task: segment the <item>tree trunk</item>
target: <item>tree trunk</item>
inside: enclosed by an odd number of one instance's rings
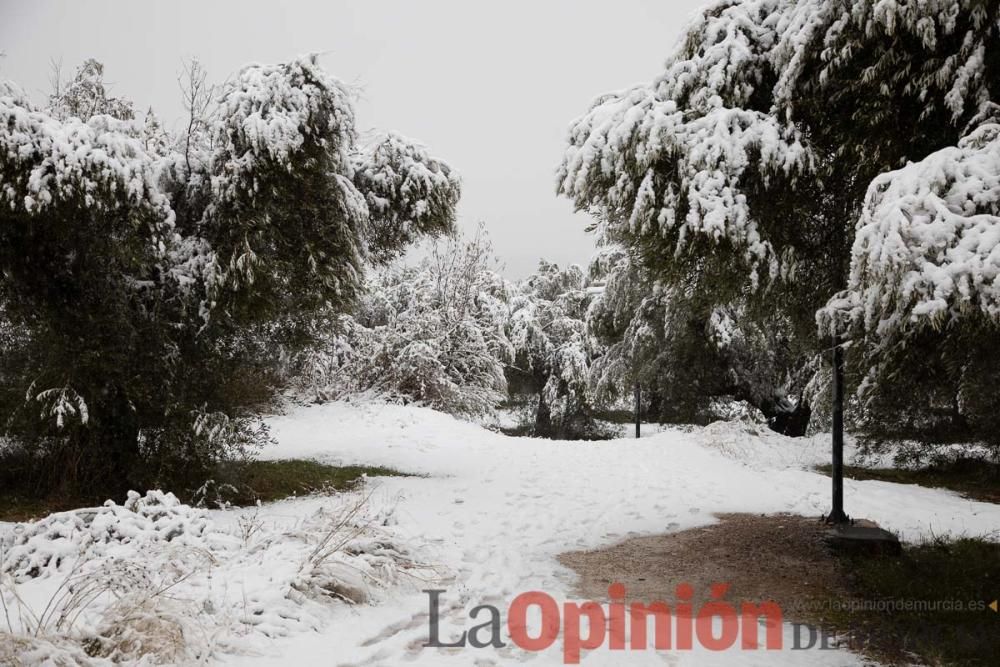
[[[792,437],[800,437],[805,436],[811,416],[811,408],[805,400],[800,399],[794,409],[795,410],[778,412],[768,417],[768,424],[771,429],[778,433]]]
[[[107,471],[107,478],[98,482],[98,486],[106,486],[107,492],[115,494],[123,499],[128,490],[145,491],[138,487],[140,481],[136,478],[139,456],[139,426],[136,414],[124,391],[119,386],[108,389],[102,405],[97,406],[100,410],[99,421],[93,425],[98,429],[94,437],[100,441],[100,449],[107,457],[105,466],[96,465],[98,473],[102,467]]]
[[[545,402],[543,394],[540,391],[536,414],[534,431],[536,436],[542,437],[546,437],[550,435],[552,431],[551,416],[550,410]]]
[[[641,438],[641,389],[640,384],[636,382],[634,387],[635,409],[635,438]]]

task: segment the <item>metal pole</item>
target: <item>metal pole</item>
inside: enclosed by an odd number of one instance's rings
[[[843,502],[843,431],[844,409],[844,366],[843,351],[840,338],[834,338],[833,355],[833,399],[832,422],[832,510],[827,518],[827,522],[836,524],[848,522],[849,518],[844,511]]]
[[[640,384],[637,382],[634,387],[635,403],[635,437],[640,439],[641,425],[640,413],[641,399],[641,391]]]

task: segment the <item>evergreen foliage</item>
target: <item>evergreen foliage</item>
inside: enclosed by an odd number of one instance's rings
[[[807,405],[826,382],[822,362],[834,334],[856,340],[850,356],[859,397],[855,416],[873,432],[895,418],[886,401],[931,366],[937,383],[919,387],[937,412],[957,412],[968,436],[995,439],[995,429],[977,416],[997,412],[988,396],[974,393],[985,379],[970,361],[998,343],[993,290],[994,233],[1000,226],[995,173],[997,83],[1000,79],[1000,5],[993,0],[852,3],[841,0],[727,0],[714,3],[691,23],[659,77],[650,84],[602,97],[570,129],[567,149],[558,177],[558,191],[597,217],[600,238],[626,247],[632,268],[622,270],[620,282],[634,307],[612,306],[612,312],[638,314],[634,327],[621,320],[608,332],[623,345],[620,361],[606,362],[621,374],[644,365],[642,349],[669,347],[681,335],[678,322],[710,323],[720,307],[737,326],[756,360],[774,359],[778,377],[766,383]],[[658,362],[668,377],[691,359],[666,352]],[[711,368],[716,350],[703,342],[695,366]],[[730,373],[742,374],[738,360],[723,360]],[[974,339],[973,349],[957,346]]]
[[[460,182],[447,165],[396,135],[370,149],[358,144],[352,97],[344,85],[324,72],[313,56],[277,65],[250,65],[210,97],[202,70],[192,67],[187,135],[171,138],[151,111],[139,122],[127,101],[108,97],[101,64],[87,60],[69,85],[55,92],[44,109],[36,107],[13,83],[0,84],[0,293],[5,341],[0,392],[9,437],[29,474],[16,481],[44,494],[64,485],[98,496],[175,480],[198,481],[221,458],[243,455],[268,435],[254,414],[285,381],[288,358],[313,344],[316,317],[354,305],[369,261],[395,254],[419,236],[451,229]]]

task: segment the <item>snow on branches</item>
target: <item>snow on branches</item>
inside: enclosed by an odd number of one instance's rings
[[[370,216],[367,235],[369,248],[374,259],[381,263],[397,257],[405,246],[415,241],[419,236],[444,234],[453,231],[455,207],[460,196],[460,180],[447,164],[430,156],[423,146],[413,143],[394,133],[390,133],[370,148],[352,155],[354,169],[353,182],[364,193]]]
[[[996,20],[999,4],[993,0],[927,0],[919,2],[884,0],[846,4],[832,0],[808,0],[804,2],[764,0],[745,4],[757,5],[767,17],[763,22],[772,26],[777,39],[770,61],[779,78],[774,90],[779,105],[794,105],[796,96],[806,85],[828,86],[847,68],[863,63],[861,76],[866,83],[882,84],[880,94],[889,99],[894,94],[921,100],[923,117],[928,118],[935,109],[945,109],[954,123],[979,113],[991,98],[985,55],[1000,30]],[[912,44],[920,44],[921,58],[912,59]]]
[[[957,146],[945,148],[900,169],[880,175],[870,184],[856,234],[848,290],[834,298],[818,315],[819,323],[826,328],[845,330],[853,324],[890,339],[909,328],[924,326],[940,327],[973,310],[992,320],[1000,320],[1000,183],[1000,123],[987,121],[963,138]]]
[[[166,233],[172,227],[173,215],[168,199],[157,187],[151,158],[138,138],[142,131],[136,124],[101,115],[84,120],[74,117],[61,121],[35,108],[11,84],[0,89],[0,181],[0,207],[32,216],[48,213],[62,205],[107,211],[114,210],[126,211],[132,216],[146,218],[157,232]]]
[[[220,198],[225,199],[236,196],[236,191],[254,193],[259,189],[258,173],[269,174],[272,166],[292,170],[295,161],[305,157],[307,148],[313,146],[321,147],[329,168],[348,174],[348,157],[356,139],[354,110],[348,90],[341,82],[325,73],[319,66],[315,55],[283,64],[245,66],[223,94],[218,124],[212,129],[218,150],[215,156],[217,174],[213,179],[213,189]]]
[[[330,323],[324,345],[306,359],[303,365],[302,391],[322,400],[370,392],[390,400],[418,402],[457,415],[476,416],[491,412],[506,397],[507,385],[503,368],[514,356],[504,328],[510,287],[494,270],[495,262],[488,239],[481,235],[468,240],[456,236],[434,245],[428,257],[414,267],[387,267],[369,277],[355,313]]]
[[[63,86],[57,66],[54,79],[55,89],[49,99],[48,108],[52,115],[63,120],[74,117],[86,120],[97,115],[107,115],[120,120],[132,120],[135,115],[132,102],[126,99],[108,96],[103,79],[104,68],[103,64],[93,59],[87,59],[77,69],[72,79]]]
[[[242,70],[234,83],[225,88],[215,130],[212,189],[216,202],[205,215],[224,244],[231,248],[226,270],[228,282],[236,286],[269,283],[288,284],[286,274],[296,267],[282,266],[285,261],[307,266],[313,276],[295,291],[310,292],[320,285],[327,294],[317,298],[347,299],[360,286],[363,259],[378,263],[399,255],[404,247],[422,236],[450,232],[460,192],[458,177],[445,162],[430,157],[426,149],[393,133],[367,150],[358,146],[351,94],[343,84],[326,74],[312,57],[274,66],[251,65]],[[275,257],[292,250],[298,257]]]
[[[751,169],[789,174],[809,168],[810,156],[794,126],[755,110],[717,107],[695,117],[671,100],[661,100],[653,90],[639,88],[597,102],[588,115],[576,121],[570,131],[570,144],[559,173],[559,193],[572,198],[578,208],[594,210],[614,231],[636,236],[650,235],[676,238],[676,252],[680,252],[692,236],[701,235],[715,242],[724,240],[744,250],[751,263],[773,260],[773,250],[762,236],[752,216],[740,183]]]
[[[772,173],[791,177],[812,167],[812,156],[798,127],[766,106],[754,105],[753,94],[762,81],[770,40],[754,9],[746,3],[732,6],[717,14],[710,10],[690,27],[685,41],[667,63],[666,72],[653,83],[597,99],[589,112],[571,125],[567,149],[558,174],[558,192],[572,199],[578,208],[592,210],[613,235],[662,237],[672,239],[677,254],[698,237],[717,243],[724,241],[742,250],[752,267],[765,262],[772,274],[777,268],[773,250],[761,233],[751,211],[743,188],[747,179],[767,180]]]
[[[954,140],[998,98],[989,54],[1000,42],[1000,4],[994,0],[945,0],[844,3],[837,0],[722,0],[704,10],[689,26],[659,77],[649,84],[599,98],[588,113],[571,125],[565,155],[558,174],[558,191],[598,217],[602,232],[613,240],[661,253],[661,264],[704,260],[726,262],[734,255],[714,251],[724,244],[748,264],[748,286],[757,288],[763,267],[771,278],[792,276],[799,246],[811,249],[817,234],[793,229],[796,203],[789,201],[801,186],[803,198],[821,202],[828,175],[858,173],[872,180],[857,229],[851,285],[872,287],[868,295],[839,296],[856,304],[866,300],[864,324],[878,328],[885,319],[939,317],[951,307],[951,294],[964,303],[979,299],[992,314],[991,224],[996,211],[994,130],[982,126],[960,142],[926,157],[910,153],[924,144],[936,150]],[[950,125],[952,140],[940,132],[921,143],[910,134]],[[833,225],[855,205],[850,202],[829,213]],[[897,116],[910,127],[885,136]],[[785,197],[790,209],[774,208],[774,196]],[[920,161],[898,170],[902,156]],[[700,238],[710,243],[695,250],[690,246]],[[825,108],[824,99],[840,104],[832,111]],[[898,297],[905,305],[887,303]]]

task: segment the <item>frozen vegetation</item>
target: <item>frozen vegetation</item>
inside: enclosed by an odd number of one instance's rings
[[[87,59],[42,101],[0,79],[0,472],[0,496],[79,500],[80,508],[0,528],[0,665],[235,664],[441,665],[563,664],[560,649],[532,654],[510,645],[483,652],[427,648],[427,588],[444,590],[440,636],[457,636],[478,605],[498,605],[529,589],[569,600],[575,576],[556,559],[563,552],[708,525],[722,512],[826,514],[830,481],[815,469],[828,461],[832,378],[846,378],[847,460],[915,465],[942,450],[992,470],[1000,456],[1000,104],[1000,1],[715,0],[692,18],[653,81],[600,96],[568,128],[555,191],[591,216],[596,248],[588,263],[558,265],[540,258],[536,272],[516,280],[505,275],[484,226],[464,236],[455,226],[462,181],[446,160],[396,132],[362,133],[354,89],[326,71],[316,55],[245,67],[216,85],[197,61],[186,62],[180,83],[186,118],[175,132],[106,88],[102,63]],[[940,489],[848,479],[846,509],[914,542],[935,536],[999,540],[1000,508]],[[382,466],[407,475],[366,479],[353,491],[293,498],[253,507],[194,507],[191,492],[257,457]],[[629,664],[746,664],[746,652],[630,653]],[[845,650],[797,652],[767,652],[767,664],[854,665],[863,659]],[[620,665],[620,655],[604,647],[584,654],[586,665]],[[647,424],[642,439],[623,438],[630,411]]]

